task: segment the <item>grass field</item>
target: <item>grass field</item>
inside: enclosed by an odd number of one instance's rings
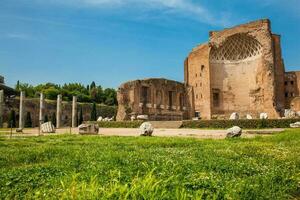
[[[289,130],[282,134],[266,137],[259,137],[252,139],[202,140],[182,138],[134,137],[115,137],[81,136],[67,135],[8,139],[0,136],[0,199],[123,199],[296,199],[300,198],[300,130]]]

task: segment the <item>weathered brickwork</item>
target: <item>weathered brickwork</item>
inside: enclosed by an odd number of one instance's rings
[[[189,97],[189,90],[181,83],[174,81],[163,79],[146,79],[144,80],[138,80],[132,81],[125,83],[119,87],[118,92],[118,109],[117,120],[120,121],[125,120],[129,120],[133,117],[137,117],[139,115],[148,115],[150,120],[181,120],[190,118],[188,111],[190,111],[190,105],[188,101]]]
[[[199,116],[204,119],[219,118],[228,118],[233,112],[237,112],[243,119],[248,114],[257,119],[261,113],[267,113],[269,118],[277,118],[282,117],[285,109],[293,108],[296,111],[300,111],[300,100],[299,96],[300,86],[300,72],[285,72],[285,68],[282,56],[280,36],[272,33],[270,20],[264,19],[237,26],[219,31],[211,31],[209,35],[209,39],[208,43],[198,45],[193,49],[184,62],[184,87],[180,85],[181,91],[185,90],[185,100],[188,104],[185,116],[191,118],[195,116]],[[162,113],[156,109],[148,109],[146,112],[142,109],[138,107],[141,102],[140,95],[137,91],[141,90],[140,85],[144,84],[143,80],[142,82],[131,82],[121,86],[119,90],[119,110],[120,116],[123,116],[127,108],[134,108],[134,114],[145,114],[150,113],[151,116],[159,115],[167,116],[167,113]],[[162,86],[153,84],[150,91],[155,91]],[[119,117],[120,120],[128,119],[128,117]],[[178,113],[172,112],[176,117]],[[168,105],[166,101],[164,105]]]

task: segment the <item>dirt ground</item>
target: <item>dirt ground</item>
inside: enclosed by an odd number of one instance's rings
[[[226,130],[215,130],[193,129],[167,129],[159,128],[154,130],[153,136],[160,137],[189,137],[211,139],[224,139],[226,136]],[[138,128],[100,128],[98,136],[131,136],[136,137],[140,135],[140,132]],[[13,129],[13,136],[31,136],[46,135],[69,134],[78,134],[78,128],[65,128],[57,129],[55,133],[40,133],[39,135],[39,131],[36,127],[35,129],[26,129],[21,133],[17,133]],[[268,135],[282,132],[285,129],[262,129],[260,130],[243,130],[242,137],[248,138],[254,137],[258,135]],[[8,136],[10,135],[8,130],[0,130],[0,134]]]

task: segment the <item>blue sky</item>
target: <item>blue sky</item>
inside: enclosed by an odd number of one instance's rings
[[[5,75],[7,85],[14,86],[17,80],[34,84],[49,82],[62,84],[66,82],[79,82],[87,84],[93,81],[105,87],[117,87],[124,81],[148,77],[163,77],[176,80],[183,81],[183,61],[193,47],[208,40],[208,31],[221,29],[261,18],[271,18],[273,32],[282,35],[282,49],[287,70],[300,70],[300,0],[143,0],[0,0],[0,74]]]

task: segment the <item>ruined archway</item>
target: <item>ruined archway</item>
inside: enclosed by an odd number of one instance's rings
[[[212,46],[210,54],[211,77],[212,77],[211,83],[212,91],[219,91],[219,93],[212,96],[220,99],[213,99],[213,101],[220,102],[217,106],[213,106],[213,114],[227,114],[238,110],[247,113],[255,112],[255,103],[257,97],[252,95],[252,91],[256,91],[257,82],[256,78],[258,70],[262,64],[262,45],[253,37],[243,33],[239,33],[228,37],[219,45]]]

